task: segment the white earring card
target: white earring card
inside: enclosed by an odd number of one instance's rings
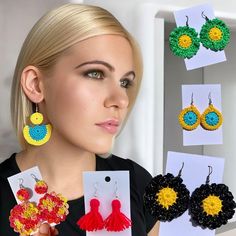
[[[206,16],[211,20],[215,18],[214,12],[212,6],[209,4],[203,4],[205,5],[201,5],[181,10],[175,11],[174,14],[175,19],[177,27],[182,26],[186,26],[187,17],[185,16],[188,16],[188,21],[189,27],[194,28],[198,34],[198,38],[202,27],[205,23],[206,21],[202,16],[202,11],[205,16]],[[186,70],[190,70],[203,67],[221,62],[226,61],[226,58],[224,50],[216,52],[206,48],[200,43],[200,47],[196,55],[189,59],[185,59]]]
[[[213,105],[218,111],[222,112],[221,103],[221,84],[202,84],[198,85],[192,84],[194,85],[182,85],[182,109],[189,107],[191,103],[191,99],[193,100],[193,104],[199,111],[201,115],[204,111],[204,110],[208,108],[209,104],[209,95]],[[208,130],[204,129],[200,124],[196,129],[189,131],[183,129],[183,146],[196,145],[201,145],[222,144],[223,142],[223,133],[222,129],[223,125],[215,130]],[[223,117],[223,123],[224,121],[224,115]]]
[[[202,184],[205,184],[207,175],[209,174],[209,166],[211,166],[213,171],[210,177],[210,183],[222,183],[224,168],[224,159],[219,157],[215,157],[183,153],[173,152],[168,152],[167,162],[166,167],[166,173],[171,173],[175,176],[177,176],[184,162],[184,168],[183,168],[181,177],[188,190],[190,191],[190,196],[193,191]],[[192,224],[190,216],[187,210],[183,215],[177,218],[170,222],[161,222],[159,236],[181,236],[185,235],[190,236],[214,236],[216,230],[204,229],[199,226],[195,226]]]
[[[96,196],[100,203],[99,211],[104,219],[112,212],[111,202],[116,198],[116,194],[121,204],[121,212],[125,214],[131,220],[130,197],[130,186],[129,171],[89,171],[83,173],[84,198],[85,202],[85,211],[87,214],[90,210],[90,200]],[[123,231],[117,232],[109,232],[104,229],[93,232],[86,232],[86,236],[113,236],[117,235],[122,236],[131,236],[131,227]]]

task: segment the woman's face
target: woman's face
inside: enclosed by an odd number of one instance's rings
[[[52,76],[45,78],[45,90],[44,96],[45,108],[48,120],[52,124],[54,135],[58,135],[75,146],[87,151],[100,154],[108,152],[112,145],[112,139],[117,134],[126,115],[128,110],[129,101],[128,92],[134,86],[135,82],[134,64],[132,50],[128,41],[124,38],[120,36],[110,35],[103,35],[90,38],[80,42],[71,48],[68,54],[60,58],[54,69]]]

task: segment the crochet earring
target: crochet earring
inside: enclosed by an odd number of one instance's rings
[[[217,184],[215,183],[209,184],[210,180],[210,176],[213,170],[211,166],[207,166],[209,167],[209,173],[206,179],[206,183],[195,189],[192,194],[190,200],[190,207],[189,209],[191,217],[192,222],[204,228],[215,229],[219,227],[224,224],[226,224],[228,220],[232,218],[235,212],[236,204],[233,199],[234,199],[233,195],[225,184]]]
[[[26,141],[30,144],[35,146],[39,146],[45,144],[50,139],[51,135],[52,128],[51,124],[44,124],[40,125],[43,121],[43,114],[38,112],[38,106],[36,103],[36,112],[34,113],[30,116],[30,120],[33,124],[34,126],[25,125],[23,129],[23,135]]]
[[[179,122],[183,129],[190,131],[196,129],[200,123],[200,119],[201,115],[198,109],[194,106],[193,99],[193,92],[191,98],[191,103],[189,107],[184,108],[180,113],[178,118],[179,120]]]
[[[132,226],[132,222],[125,214],[121,212],[121,203],[119,199],[118,198],[118,193],[117,195],[118,189],[117,183],[115,180],[115,198],[116,199],[112,200],[111,206],[112,204],[112,211],[110,215],[104,220],[104,226],[107,231],[118,232],[122,231]]]
[[[184,162],[178,174],[175,178],[170,172],[165,175],[158,175],[152,179],[145,189],[144,200],[144,205],[148,212],[157,219],[161,221],[171,221],[176,218],[180,216],[188,209],[189,205],[189,199],[190,195],[189,191],[183,183],[183,179],[181,177],[182,170],[184,166]]]
[[[223,121],[223,117],[220,111],[213,106],[211,97],[211,93],[209,93],[208,97],[209,101],[209,105],[207,109],[205,110],[201,116],[201,120],[200,122],[202,127],[207,130],[212,131],[217,129],[222,125]]]
[[[35,186],[34,187],[35,192],[39,194],[43,194],[47,193],[48,189],[48,185],[47,184],[44,180],[40,180],[33,174],[31,174],[31,176],[36,182]]]
[[[94,186],[95,188],[95,192],[93,197],[90,201],[90,211],[79,219],[77,222],[77,225],[83,230],[89,231],[93,231],[102,230],[104,227],[104,222],[102,216],[99,211],[100,202],[98,199],[97,190],[97,182]]]
[[[207,21],[205,23],[202,27],[200,33],[200,40],[202,44],[204,47],[213,51],[220,51],[224,49],[229,42],[230,40],[230,33],[229,29],[225,23],[222,20],[215,18],[211,20],[205,15],[204,14],[204,10],[202,13],[202,17]]]
[[[187,20],[186,22],[186,26],[181,26],[176,28],[170,33],[169,38],[169,44],[170,48],[174,55],[184,58],[188,58],[188,59],[192,58],[196,54],[199,49],[200,45],[200,39],[198,38],[198,34],[194,28],[189,27],[188,20],[188,16],[186,16]]]
[[[10,225],[14,230],[16,232],[23,236],[27,235],[31,235],[32,233],[36,231],[39,226],[40,220],[39,215],[39,211],[35,203],[31,202],[28,201],[31,197],[31,190],[23,186],[23,179],[19,179],[19,184],[20,188],[17,192],[16,195],[17,199],[21,201],[21,203],[16,205],[11,209],[9,218],[10,224]]]

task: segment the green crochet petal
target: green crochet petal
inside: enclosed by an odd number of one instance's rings
[[[200,45],[200,39],[198,38],[198,34],[195,30],[194,28],[191,28],[187,26],[181,26],[177,28],[176,28],[170,33],[169,38],[169,44],[170,48],[174,55],[184,58],[188,58],[189,59],[195,55],[199,49]],[[188,36],[191,38],[192,42],[190,46],[186,48],[180,46],[179,44],[179,40],[181,36],[185,36],[184,35]]]
[[[200,40],[204,47],[205,47],[214,51],[220,51],[224,49],[229,42],[230,40],[230,33],[229,29],[225,23],[223,21],[216,18],[212,20],[207,20],[205,24],[202,27],[200,34]],[[221,39],[219,40],[213,40],[209,37],[209,33],[212,28],[217,28],[221,31],[222,35]]]

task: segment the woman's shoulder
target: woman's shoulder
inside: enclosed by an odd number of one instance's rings
[[[0,164],[0,177],[5,179],[8,178],[8,177],[18,173],[17,165],[16,164],[15,157],[16,153],[13,153],[12,155]]]

